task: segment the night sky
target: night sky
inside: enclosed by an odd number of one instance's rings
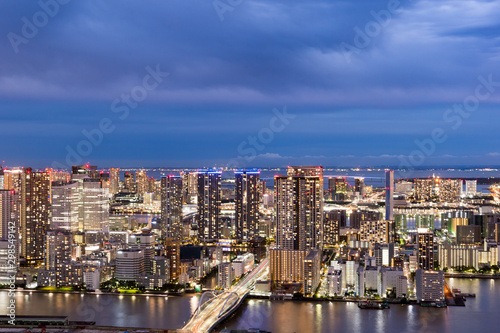
[[[326,166],[425,166],[500,165],[499,129],[500,115],[500,1],[333,0],[239,0],[85,1],[42,0],[38,1],[3,1],[0,13],[0,159],[6,166],[61,167],[88,161],[102,167],[119,166],[124,167],[285,166],[289,164],[320,164]]]

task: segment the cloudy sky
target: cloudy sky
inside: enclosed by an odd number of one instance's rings
[[[29,2],[4,1],[0,13],[0,159],[5,165],[60,166],[89,161],[100,166],[284,166],[297,163],[342,166],[500,165],[499,127],[500,119],[500,1],[482,0],[389,0],[336,1],[332,0],[242,0],[94,1],[42,0]]]

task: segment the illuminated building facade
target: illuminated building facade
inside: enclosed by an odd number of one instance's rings
[[[167,177],[162,177],[161,182],[162,189],[161,206],[161,218],[163,225],[163,233],[167,238],[182,239],[182,215],[183,193],[183,177],[173,176],[169,176]]]
[[[418,232],[418,258],[419,268],[425,270],[434,270],[434,234],[431,232]]]
[[[43,263],[45,256],[45,237],[50,221],[50,190],[51,186],[50,179],[50,174],[45,172],[33,172],[31,168],[26,168],[22,174],[21,197],[20,213],[21,227],[21,256],[25,258],[27,266],[35,267],[39,266]]]
[[[198,213],[197,217],[198,231],[198,239],[205,241],[212,241],[221,238],[222,230],[221,225],[219,220],[221,207],[221,171],[201,171],[197,173],[198,181]]]
[[[259,219],[259,187],[260,171],[235,171],[235,225],[236,239],[247,240],[251,238],[259,233],[258,227]]]

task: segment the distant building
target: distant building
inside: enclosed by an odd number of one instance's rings
[[[415,278],[417,302],[421,303],[424,302],[433,302],[437,303],[446,301],[445,300],[444,290],[445,286],[445,279],[444,272],[442,271],[427,270],[419,269],[416,273],[416,280]]]
[[[117,194],[120,190],[120,168],[112,168],[108,171],[110,171],[110,184],[109,191],[110,195],[112,195]]]
[[[144,264],[144,272],[147,274],[151,274],[151,261],[155,255],[155,235],[150,233],[145,233],[141,234],[134,234],[130,235],[129,240],[129,248],[134,249],[141,250],[143,254],[144,261],[143,266]]]
[[[476,195],[477,191],[477,180],[466,180],[465,183],[465,194],[468,196],[472,196]]]
[[[323,237],[323,242],[325,247],[330,247],[338,244],[340,239],[340,226],[342,223],[345,227],[346,215],[346,210],[338,210],[336,211],[329,211],[324,213],[323,233],[324,239]]]
[[[394,220],[393,216],[394,200],[393,198],[394,194],[394,171],[386,171],[386,196],[385,205],[386,209],[385,220],[392,221]]]

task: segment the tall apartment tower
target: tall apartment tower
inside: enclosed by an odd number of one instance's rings
[[[163,224],[163,233],[164,237],[180,240],[182,236],[182,215],[183,193],[183,177],[176,176],[161,177],[162,194],[161,201],[161,220]]]
[[[25,258],[27,266],[34,267],[42,265],[45,258],[45,237],[50,221],[50,193],[51,191],[50,174],[45,172],[33,172],[31,168],[26,168],[22,174],[20,219],[21,223],[21,255]]]
[[[290,176],[310,176],[319,177],[321,189],[321,196],[323,197],[324,184],[324,180],[323,173],[324,170],[322,166],[288,166],[287,171],[287,175]]]
[[[236,238],[242,240],[247,240],[258,234],[259,206],[259,187],[260,171],[235,171],[235,214]]]
[[[276,227],[276,244],[278,249],[295,250],[322,249],[323,233],[323,215],[322,211],[323,201],[323,192],[321,186],[321,182],[319,176],[279,176],[275,177],[275,189]]]
[[[419,268],[425,270],[434,270],[434,236],[432,232],[425,232],[423,233],[418,233],[418,258]]]
[[[74,232],[79,230],[79,201],[78,182],[74,181],[71,182],[59,181],[52,182],[51,195],[52,200],[50,229],[57,230],[66,230]]]
[[[146,173],[146,171],[142,170],[138,170],[140,171],[136,171],[135,177],[136,187],[136,193],[140,195],[142,195],[147,192],[148,192],[149,186],[149,179]]]
[[[120,168],[112,168],[108,171],[110,171],[110,195],[113,195],[119,192],[120,188],[119,184],[120,180]]]
[[[197,218],[198,230],[198,238],[205,241],[213,240],[221,238],[222,229],[219,219],[221,207],[221,171],[202,171],[198,173],[198,214]]]
[[[390,221],[394,220],[393,215],[394,201],[393,197],[394,191],[394,172],[392,171],[386,171],[386,198],[385,202],[386,210],[385,220]]]
[[[124,177],[124,189],[126,192],[135,193],[136,189],[135,190],[135,185],[134,174],[130,172],[125,172]]]
[[[14,229],[16,238],[17,239],[19,232],[19,194],[13,190],[6,190],[0,189],[0,240],[9,240],[9,231]]]

